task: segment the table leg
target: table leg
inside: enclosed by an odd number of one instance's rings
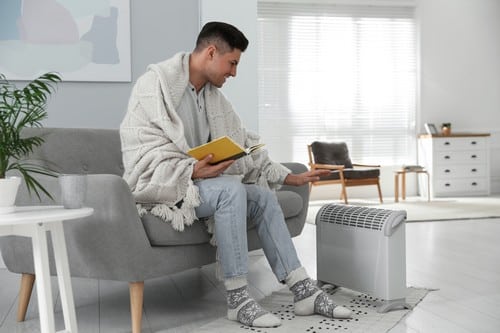
[[[405,200],[406,198],[406,172],[403,172],[401,173],[402,177],[402,200]]]
[[[394,177],[395,189],[395,202],[398,202],[399,200],[399,174],[397,173],[396,172]]]
[[[62,308],[64,319],[66,333],[78,333],[75,307],[71,283],[71,279],[68,260],[66,244],[64,236],[63,224],[59,221],[51,224],[50,228],[52,237],[54,252],[54,257],[57,271],[57,275],[60,293]]]
[[[41,333],[54,333],[55,331],[54,312],[51,285],[47,242],[46,235],[46,230],[43,224],[34,224],[32,232],[33,252],[37,291],[39,310]]]
[[[427,190],[428,198],[428,202],[430,202],[430,177],[428,172],[425,173],[427,177]]]

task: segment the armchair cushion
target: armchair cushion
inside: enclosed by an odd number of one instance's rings
[[[349,152],[346,143],[343,142],[339,143],[332,143],[315,141],[311,144],[312,152],[314,156],[314,163],[319,164],[344,165],[344,167],[349,169],[353,167],[353,165],[349,156]]]
[[[344,171],[343,169],[344,178],[347,179],[360,179],[375,178],[379,177],[380,173],[380,169],[367,169],[357,170],[349,169],[345,169]],[[335,180],[340,179],[339,171],[335,171],[330,174],[331,175],[321,177],[321,180]]]

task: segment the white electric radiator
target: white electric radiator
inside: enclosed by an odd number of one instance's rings
[[[319,283],[327,283],[366,293],[380,299],[381,304],[378,308],[378,312],[385,312],[398,307],[408,307],[405,301],[406,291],[405,229],[406,211],[397,211],[345,205],[327,204],[320,209],[316,217],[317,241],[317,278]]]

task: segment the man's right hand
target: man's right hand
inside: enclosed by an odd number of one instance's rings
[[[207,178],[211,178],[216,177],[223,173],[226,169],[234,163],[234,160],[230,160],[222,162],[215,164],[209,164],[214,155],[208,154],[204,159],[200,160],[194,164],[192,179]]]

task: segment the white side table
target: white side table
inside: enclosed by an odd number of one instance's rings
[[[31,238],[33,243],[33,251],[41,329],[41,333],[55,333],[55,326],[52,293],[51,289],[48,250],[46,231],[50,231],[52,238],[54,256],[56,267],[65,327],[64,333],[74,333],[78,332],[68,259],[62,221],[81,218],[93,214],[93,208],[65,209],[61,206],[28,206],[24,207],[17,207],[15,212],[7,214],[0,215],[0,236],[13,235],[26,236]]]

